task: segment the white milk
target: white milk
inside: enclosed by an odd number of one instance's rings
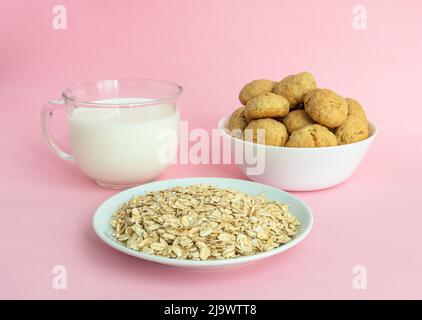
[[[157,156],[158,150],[165,142],[159,140],[159,133],[166,129],[172,129],[178,140],[179,126],[179,112],[174,106],[163,104],[143,107],[123,108],[76,108],[68,115],[69,133],[69,143],[76,162],[84,173],[103,184],[116,185],[130,185],[142,183],[153,179],[167,168],[168,164],[160,162]],[[131,103],[147,101],[147,99],[135,98],[121,98],[96,101],[98,103]],[[176,152],[177,142],[174,147]]]

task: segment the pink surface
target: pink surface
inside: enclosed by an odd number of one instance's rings
[[[422,298],[421,213],[421,164],[422,106],[420,101],[422,44],[421,1],[361,1],[368,9],[368,29],[359,31],[352,28],[354,1],[268,1],[221,0],[211,1],[59,1],[68,9],[68,30],[54,30],[51,25],[53,1],[20,1],[3,2],[0,11],[0,92],[2,114],[0,118],[1,169],[0,298],[156,298],[265,298],[276,299],[299,298]],[[319,84],[360,100],[366,107],[369,118],[382,129],[361,166],[347,182],[328,190],[295,194],[310,205],[315,215],[314,230],[306,241],[284,254],[238,269],[207,272],[177,270],[146,262],[118,253],[101,242],[90,227],[95,207],[116,192],[99,188],[75,167],[55,157],[43,142],[39,125],[39,111],[45,101],[59,97],[60,90],[80,80],[105,79],[127,76],[168,79],[182,84],[185,90],[182,100],[182,118],[190,121],[190,128],[214,128],[219,118],[238,106],[237,93],[244,82],[261,77],[276,79],[301,70],[311,70],[316,76]],[[194,176],[243,177],[235,166],[200,165],[178,165],[170,168],[160,179]],[[368,290],[356,290],[352,288],[353,265],[365,265],[368,271]],[[66,265],[68,274],[67,290],[56,290],[51,286],[54,265]]]

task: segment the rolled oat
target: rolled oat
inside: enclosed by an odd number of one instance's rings
[[[279,202],[266,199],[264,195],[254,196],[233,190],[217,188],[206,184],[178,187],[159,191],[150,192],[141,196],[136,196],[119,208],[113,215],[111,222],[114,232],[114,238],[132,249],[145,253],[171,258],[197,260],[210,260],[234,258],[271,250],[291,240],[299,230],[300,222],[288,211],[288,206]]]

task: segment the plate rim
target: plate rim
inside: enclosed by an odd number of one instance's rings
[[[290,193],[272,186],[248,180],[231,178],[217,177],[187,177],[183,178],[177,178],[153,181],[123,190],[109,197],[98,206],[92,218],[92,226],[96,235],[107,245],[121,252],[137,258],[157,263],[176,267],[195,268],[212,268],[243,264],[263,259],[275,255],[292,248],[304,240],[309,234],[313,227],[314,219],[311,208],[302,200],[296,196]],[[294,199],[304,207],[307,215],[309,216],[309,222],[300,235],[287,243],[269,251],[258,253],[253,255],[227,259],[209,260],[194,260],[169,258],[148,254],[128,248],[116,241],[111,239],[105,235],[103,230],[99,230],[97,221],[102,214],[102,208],[108,203],[119,197],[123,194],[130,194],[138,189],[150,186],[168,183],[173,184],[183,181],[189,180],[197,181],[196,183],[212,183],[202,181],[205,179],[210,179],[217,181],[230,180],[264,187],[279,193],[285,194]]]

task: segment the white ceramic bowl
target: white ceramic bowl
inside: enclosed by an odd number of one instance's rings
[[[369,123],[370,131],[369,138],[355,143],[339,146],[315,148],[294,148],[269,146],[256,144],[233,137],[226,131],[225,126],[229,117],[225,117],[218,122],[218,127],[226,143],[231,144],[232,159],[245,159],[245,148],[253,149],[255,155],[259,155],[257,159],[263,164],[263,172],[259,174],[251,174],[247,169],[252,167],[244,161],[235,160],[242,172],[252,180],[277,187],[284,190],[295,191],[307,191],[328,188],[336,185],[346,180],[354,171],[360,163],[377,134],[377,129],[373,123]]]
[[[308,206],[295,196],[272,187],[245,180],[218,178],[206,178],[189,178],[166,180],[159,181],[146,184],[126,190],[115,195],[104,202],[97,210],[93,219],[93,227],[97,235],[107,244],[113,248],[124,253],[135,257],[154,262],[175,267],[194,269],[213,269],[237,266],[259,260],[283,252],[299,243],[307,236],[311,229],[313,224],[313,218],[312,213]],[[206,183],[214,186],[236,190],[253,195],[257,195],[264,193],[267,198],[271,200],[276,200],[289,205],[290,212],[301,221],[301,226],[298,232],[291,241],[270,251],[249,256],[230,259],[199,261],[168,258],[142,253],[128,248],[123,244],[113,239],[113,232],[110,222],[113,213],[118,209],[120,205],[129,200],[136,195],[141,195],[147,192],[161,190],[177,186],[187,186],[202,183]]]

